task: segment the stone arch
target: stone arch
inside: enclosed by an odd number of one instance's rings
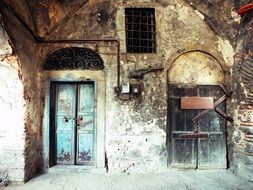
[[[44,70],[87,70],[85,69],[94,70],[100,70],[104,69],[104,62],[100,55],[92,49],[79,47],[69,47],[65,48],[62,48],[52,52],[48,54],[48,55],[44,64]]]
[[[224,84],[225,80],[225,78],[221,65],[217,59],[211,55],[205,52],[201,51],[189,51],[191,52],[187,52],[180,55],[173,61],[168,70],[168,82],[171,84],[190,84],[188,85],[195,84],[203,85],[207,84],[211,85],[220,84]]]

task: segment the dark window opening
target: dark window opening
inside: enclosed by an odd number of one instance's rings
[[[155,9],[151,8],[126,8],[125,11],[126,34],[126,42],[127,52],[130,53],[155,53],[156,51],[156,47],[155,30],[156,32],[155,23]]]

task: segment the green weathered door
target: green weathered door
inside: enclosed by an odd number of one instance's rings
[[[51,93],[51,119],[54,120],[51,124],[51,133],[55,133],[51,137],[51,142],[54,147],[49,151],[53,152],[55,165],[56,164],[75,165],[73,164],[82,165],[93,165],[95,158],[95,132],[96,134],[95,125],[95,93],[94,82],[88,82],[84,83],[53,83],[51,87],[51,91],[55,93]]]
[[[204,110],[188,109],[181,109],[180,102],[182,97],[212,97],[216,101],[225,94],[223,92],[219,86],[197,86],[192,88],[173,86],[175,85],[169,85],[169,113],[168,117],[169,121],[168,130],[169,139],[168,143],[169,159],[170,164],[175,167],[186,168],[227,168],[226,159],[226,120],[213,110],[211,110],[195,123],[191,120]],[[224,101],[217,106],[225,112],[225,103]]]

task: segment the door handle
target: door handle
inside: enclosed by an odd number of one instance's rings
[[[67,123],[69,120],[69,118],[65,116],[64,117],[63,119],[65,120],[63,121]]]
[[[81,115],[81,117],[73,118],[73,120],[77,120],[77,121],[81,120],[82,122],[83,118]]]
[[[79,127],[84,123],[83,121],[83,117],[81,116],[76,117],[78,118],[74,118],[72,119],[76,120],[76,126]]]

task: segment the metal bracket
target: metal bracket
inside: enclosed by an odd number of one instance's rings
[[[216,107],[215,110],[216,112],[222,116],[222,117],[231,122],[233,122],[233,119],[229,116],[222,110],[220,108]]]
[[[144,75],[151,72],[160,72],[164,70],[165,69],[161,67],[157,68],[153,68],[150,66],[149,68],[145,69],[140,69],[135,71],[131,73],[130,72],[130,77],[133,78],[139,79],[143,79]]]
[[[232,98],[231,97],[233,93],[232,91],[230,92],[228,92],[228,91],[224,85],[219,85],[219,86],[222,90],[227,96],[228,98]]]
[[[228,93],[228,92],[224,85],[219,85],[222,90],[225,94],[214,103],[214,111],[218,113],[220,115],[227,120],[231,122],[233,122],[233,118],[232,118],[229,116],[223,111],[219,108],[217,106],[225,100],[227,99],[225,98],[230,98],[232,96],[232,92]],[[203,111],[195,117],[192,120],[193,123],[195,123],[199,120],[210,111],[212,110],[205,110]]]

